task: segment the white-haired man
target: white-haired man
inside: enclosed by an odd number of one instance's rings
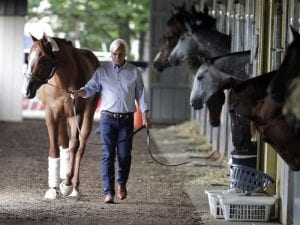
[[[117,178],[118,188],[117,190],[118,196],[121,200],[125,199],[127,195],[126,185],[129,175],[131,164],[132,135],[133,131],[133,115],[136,110],[135,101],[137,102],[142,112],[143,123],[147,128],[151,128],[151,122],[149,118],[149,106],[145,94],[145,90],[142,78],[140,72],[136,66],[127,62],[126,59],[128,48],[126,41],[122,39],[116,39],[111,43],[110,48],[112,62],[103,62],[93,75],[86,85],[79,90],[74,92],[74,96],[86,98],[91,96],[97,93],[101,93],[101,104],[100,109],[101,113],[100,126],[100,135],[101,143],[106,143],[102,147],[102,177],[104,193],[104,203],[114,203],[115,187],[115,177],[114,164],[116,155],[118,162],[118,174]]]

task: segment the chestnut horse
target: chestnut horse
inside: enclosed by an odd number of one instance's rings
[[[293,127],[288,124],[282,112],[288,93],[289,86],[294,79],[299,76],[300,70],[300,36],[298,32],[291,28],[293,40],[287,48],[284,59],[271,82],[268,88],[268,94],[257,106],[253,114],[253,120],[264,141],[270,144],[282,158],[290,167],[291,170],[296,171],[300,170],[300,133],[295,131]]]
[[[32,36],[33,44],[29,54],[28,65],[23,84],[23,92],[24,96],[30,99],[35,97],[38,89],[38,94],[42,102],[43,107],[45,111],[45,119],[49,135],[48,180],[49,188],[44,197],[48,199],[53,199],[57,198],[58,186],[62,194],[77,197],[79,196],[79,173],[81,160],[85,150],[86,145],[86,141],[91,131],[93,123],[93,116],[96,109],[99,97],[98,95],[85,99],[78,99],[74,107],[70,95],[70,91],[79,89],[90,79],[93,73],[100,64],[96,56],[90,51],[76,48],[72,46],[72,43],[63,39],[47,37],[45,35],[39,40]],[[64,180],[60,183],[59,175]],[[77,123],[81,131],[79,135]],[[76,116],[74,115],[73,110],[76,110]]]

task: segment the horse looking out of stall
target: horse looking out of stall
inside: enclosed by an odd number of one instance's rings
[[[201,108],[203,104],[207,104],[210,103],[210,112],[219,112],[223,105],[225,101],[221,102],[212,101],[212,96],[220,95],[225,89],[230,89],[232,85],[232,82],[238,83],[248,79],[249,77],[249,72],[247,66],[250,61],[250,51],[244,51],[242,52],[237,52],[213,58],[208,59],[203,62],[199,68],[195,76],[192,89],[190,98],[190,102],[193,108],[197,110]],[[244,125],[244,130],[248,131],[245,133],[232,133],[232,138],[233,144],[235,148],[234,151],[240,153],[240,152],[247,153],[252,152],[253,147],[252,143],[246,143],[240,144],[235,140],[240,140],[242,136],[246,136],[242,138],[242,139],[251,141],[250,121],[248,121],[242,125]],[[235,120],[235,118],[231,116],[231,121]]]
[[[299,159],[300,155],[299,149],[300,145],[300,138],[299,134],[294,133],[292,129],[287,124],[281,113],[282,104],[275,103],[275,101],[268,100],[268,88],[273,78],[278,75],[278,71],[273,71],[245,81],[236,85],[233,83],[229,96],[229,103],[230,107],[229,110],[232,120],[231,128],[232,136],[238,138],[234,142],[239,145],[244,145],[250,142],[250,138],[254,135],[249,133],[249,128],[248,126],[250,119],[261,135],[264,141],[270,144],[276,150],[286,163],[290,166],[292,170],[300,170],[300,163]],[[266,116],[266,112],[273,112],[267,117],[263,118],[262,115]],[[234,152],[234,154],[239,152]]]
[[[172,6],[172,11],[171,9],[172,14],[171,18],[168,20],[165,28],[162,35],[162,39],[163,41],[159,51],[156,55],[153,62],[153,66],[158,72],[162,72],[165,69],[171,66],[168,59],[172,50],[176,45],[181,35],[182,34],[187,31],[186,26],[199,26],[207,29],[216,30],[216,19],[208,15],[208,9],[206,5],[204,8],[204,12],[197,12],[194,5],[192,4],[191,13],[185,10],[185,3],[181,6]]]
[[[45,198],[50,199],[56,199],[59,186],[63,195],[79,197],[79,182],[80,163],[86,147],[86,141],[92,129],[94,115],[100,95],[85,99],[78,99],[74,107],[70,95],[70,91],[79,89],[90,79],[93,73],[100,64],[96,56],[90,51],[73,47],[71,42],[61,39],[44,36],[39,40],[32,36],[33,44],[30,50],[28,66],[24,79],[22,89],[24,96],[31,99],[35,97],[38,91],[45,113],[45,119],[48,131],[49,139],[48,176],[48,182],[49,188],[45,194]],[[77,128],[77,124],[79,126],[80,134]],[[60,184],[60,178],[64,180]],[[74,109],[77,115],[74,115]]]
[[[247,66],[250,62],[250,51],[244,51],[242,52],[236,52],[221,56],[208,59],[203,62],[199,68],[194,78],[193,87],[191,93],[190,102],[192,106],[196,109],[201,105],[205,103],[209,100],[212,95],[220,91],[231,88],[231,83],[233,79],[237,82],[240,82],[249,78],[249,72]]]
[[[251,146],[253,145],[251,141],[255,133],[255,128],[251,118],[252,113],[259,101],[263,99],[267,94],[267,88],[274,76],[277,71],[271,71],[271,72],[263,74],[259,76],[249,79],[237,84],[235,81],[232,81],[231,88],[228,95],[228,100],[229,110],[231,121],[231,126],[232,140],[233,144],[236,148],[234,150],[231,154],[234,155],[239,155],[247,153],[256,152]]]
[[[215,99],[217,95],[221,95],[224,90],[230,88],[232,80],[239,81],[245,80],[249,77],[249,73],[246,65],[250,62],[250,51],[245,51],[241,52],[231,53],[226,55],[208,59],[204,61],[198,70],[196,74],[194,79],[193,86],[190,97],[190,103],[192,107],[196,110],[201,109],[203,104],[210,105],[210,115],[212,112],[215,116],[221,110],[223,105],[225,101],[216,101],[212,100],[212,96]]]
[[[295,131],[294,127],[289,124],[283,114],[283,108],[288,96],[288,89],[292,80],[299,76],[300,70],[300,34],[291,27],[293,38],[293,40],[287,48],[285,56],[282,63],[278,69],[268,88],[268,94],[264,99],[259,102],[254,111],[252,117],[258,130],[262,136],[263,140],[270,144],[289,166],[290,166],[291,170],[296,171],[300,170],[300,133]]]
[[[187,32],[183,33],[180,37],[176,45],[170,54],[169,59],[169,63],[172,65],[178,65],[185,60],[190,58],[196,56],[203,58],[209,58],[229,54],[231,51],[231,37],[228,35],[218,32],[218,31],[199,26],[189,26],[189,24],[186,24]]]

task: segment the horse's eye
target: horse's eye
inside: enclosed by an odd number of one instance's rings
[[[200,75],[198,76],[197,77],[198,82],[199,81],[204,77]]]
[[[38,64],[42,64],[45,60],[42,56],[40,59],[39,57]]]

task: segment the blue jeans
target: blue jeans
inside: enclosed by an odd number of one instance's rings
[[[127,118],[128,119],[122,118],[118,119],[110,116],[102,114],[100,122],[100,135],[101,143],[105,143],[105,145],[102,145],[102,175],[104,194],[105,195],[109,194],[114,195],[115,193],[115,158],[117,154],[118,166],[118,174],[117,181],[120,186],[126,185],[129,175],[131,164],[132,137],[133,129],[134,129],[133,122],[133,117]],[[129,136],[131,137],[120,143],[116,143],[124,139]]]

